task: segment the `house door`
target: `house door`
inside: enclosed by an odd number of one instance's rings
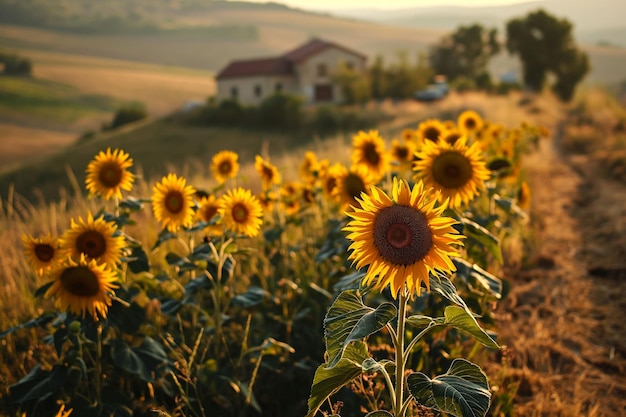
[[[333,86],[330,84],[315,84],[314,98],[315,102],[327,102],[333,100]]]

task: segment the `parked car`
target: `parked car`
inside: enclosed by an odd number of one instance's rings
[[[425,89],[417,91],[414,95],[414,98],[419,101],[435,101],[443,99],[448,93],[448,88],[447,83],[443,82],[444,83],[437,83],[428,85]]]

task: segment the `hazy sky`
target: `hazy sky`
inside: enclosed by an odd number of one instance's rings
[[[484,6],[507,5],[525,2],[529,0],[386,0],[290,0],[274,0],[274,2],[285,4],[289,6],[305,9],[325,10],[340,9],[355,9],[366,8],[389,9],[395,9],[428,6],[459,5],[462,6]],[[255,2],[264,3],[269,0],[245,0]]]

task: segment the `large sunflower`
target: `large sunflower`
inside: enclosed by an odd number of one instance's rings
[[[58,308],[84,317],[88,312],[94,320],[98,320],[98,316],[105,318],[111,302],[110,293],[118,286],[114,283],[116,279],[116,273],[104,264],[99,264],[95,259],[88,260],[82,254],[77,261],[70,258],[54,269],[52,273],[52,285],[46,290],[46,295],[56,297],[55,304]]]
[[[221,236],[222,232],[222,227],[221,222],[217,221],[220,204],[219,200],[212,194],[201,199],[198,204],[198,209],[196,213],[197,220],[210,224],[204,229],[210,236]]]
[[[219,212],[222,217],[223,221],[225,227],[233,232],[251,237],[258,235],[262,224],[263,211],[260,203],[256,197],[248,190],[240,187],[229,191],[222,197]]]
[[[280,174],[275,166],[268,161],[264,160],[261,156],[257,155],[255,158],[255,163],[254,165],[262,181],[262,186],[265,191],[270,188],[275,184],[280,184],[281,180]]]
[[[461,137],[452,145],[442,140],[438,142],[427,142],[421,150],[415,154],[419,158],[415,163],[414,168],[417,178],[423,179],[426,185],[440,191],[439,202],[450,198],[449,206],[454,209],[472,200],[484,186],[484,181],[489,178],[490,173],[486,166],[477,143],[467,146],[465,137]]]
[[[100,263],[108,264],[112,266],[119,262],[125,245],[124,237],[118,233],[115,223],[106,221],[101,217],[94,219],[91,213],[88,213],[87,220],[79,216],[77,221],[71,220],[71,226],[63,235],[60,240],[60,245],[64,256],[69,256],[75,259],[79,259],[81,255],[85,255],[88,260],[96,260]]]
[[[425,190],[421,180],[411,189],[404,179],[399,181],[394,177],[392,193],[391,198],[378,187],[372,186],[370,190],[371,195],[362,194],[360,207],[347,214],[352,218],[343,230],[349,232],[348,239],[352,240],[350,247],[352,251],[349,257],[356,265],[357,269],[369,265],[362,284],[372,286],[381,290],[388,285],[394,297],[406,287],[409,294],[420,294],[421,281],[429,288],[429,273],[438,270],[444,272],[457,270],[449,257],[458,256],[458,251],[451,245],[460,244],[462,237],[453,226],[458,221],[441,215],[446,207],[445,203],[435,208],[437,197],[431,194],[431,190]]]
[[[86,180],[86,189],[93,194],[99,194],[104,198],[108,200],[114,197],[122,198],[121,190],[131,191],[135,176],[127,170],[132,166],[133,160],[123,150],[115,149],[112,153],[109,147],[106,152],[100,151],[88,165],[86,171],[87,175]]]
[[[211,169],[216,180],[221,184],[225,183],[228,178],[233,178],[237,176],[240,166],[238,162],[238,154],[234,152],[225,150],[226,151],[221,151],[214,155],[212,159]]]
[[[195,193],[194,187],[187,185],[185,177],[179,177],[171,172],[167,177],[163,177],[161,181],[155,185],[153,189],[152,202],[153,211],[156,218],[159,221],[171,232],[177,232],[182,227],[188,227],[192,225],[193,221],[194,213],[193,209],[194,205],[193,197]]]
[[[338,198],[343,207],[348,208],[351,206],[359,205],[357,198],[361,196],[363,193],[367,194],[370,186],[375,183],[375,182],[369,170],[365,167],[361,165],[354,165],[350,170],[344,169],[337,178],[337,182],[335,190],[335,194]]]
[[[24,248],[24,254],[37,274],[43,275],[51,269],[61,258],[58,239],[49,234],[39,237],[24,235],[22,237]]]
[[[352,161],[353,165],[357,165],[366,167],[376,181],[382,178],[389,168],[389,156],[385,150],[385,142],[376,130],[371,130],[368,132],[361,131],[356,135],[354,135],[353,140]]]
[[[459,129],[465,134],[474,134],[481,129],[483,125],[483,121],[480,115],[476,112],[472,110],[466,110],[459,115],[457,121]]]
[[[441,121],[437,119],[428,119],[418,124],[417,133],[418,140],[422,143],[430,141],[435,142],[439,140],[439,138],[446,129],[445,125]]]

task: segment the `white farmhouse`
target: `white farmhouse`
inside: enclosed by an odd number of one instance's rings
[[[234,99],[243,104],[258,104],[272,94],[282,92],[301,96],[306,104],[319,103],[340,103],[343,99],[341,89],[333,80],[333,75],[339,71],[342,65],[357,72],[364,72],[366,56],[340,45],[318,39],[314,39],[301,46],[278,57],[233,61],[220,71],[216,77],[217,83],[217,100]]]

